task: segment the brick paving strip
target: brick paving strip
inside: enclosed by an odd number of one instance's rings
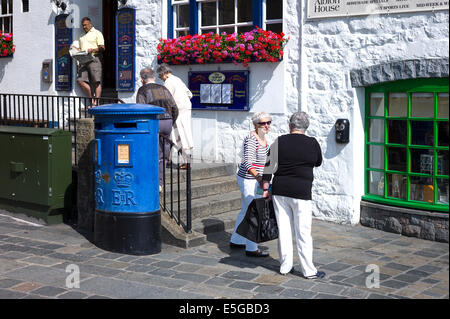
[[[208,243],[200,247],[185,249],[163,244],[162,253],[149,256],[133,256],[108,252],[98,248],[68,225],[37,226],[6,216],[0,210],[0,299],[54,298],[62,299],[131,298],[180,299],[244,298],[265,299],[330,299],[341,298],[364,299],[398,298],[449,299],[449,244],[407,237],[360,226],[339,225],[318,220],[313,220],[314,260],[317,267],[327,273],[326,278],[313,281],[302,278],[299,270],[298,259],[295,252],[295,272],[284,276],[278,274],[277,241],[262,244],[270,251],[270,258],[247,258],[243,251],[228,249],[229,231],[208,235]],[[74,264],[80,271],[79,287],[67,287],[72,283],[68,277]],[[367,288],[366,284],[373,274],[373,267],[379,270],[380,287]]]

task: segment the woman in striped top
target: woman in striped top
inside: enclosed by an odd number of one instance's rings
[[[241,199],[241,209],[236,221],[233,234],[230,240],[230,248],[246,248],[246,256],[259,257],[265,257],[269,255],[267,251],[261,251],[258,247],[257,243],[250,241],[236,233],[237,228],[244,218],[248,207],[252,200],[262,196],[257,194],[257,189],[263,185],[262,176],[269,147],[265,136],[269,132],[271,121],[270,116],[264,112],[260,112],[253,115],[252,119],[255,129],[244,139],[243,146],[243,154],[242,159],[237,176],[237,182],[242,194]]]

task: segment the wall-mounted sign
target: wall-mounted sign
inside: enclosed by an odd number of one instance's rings
[[[72,59],[69,52],[72,41],[72,28],[68,27],[66,21],[69,15],[67,14],[62,14],[55,17],[55,88],[58,91],[72,91]]]
[[[249,110],[249,92],[248,88],[249,76],[249,71],[218,71],[214,72],[208,71],[200,71],[198,72],[189,72],[189,88],[193,94],[192,103],[192,109],[217,110],[234,110],[245,111]]]
[[[118,11],[116,17],[116,27],[117,31],[116,36],[116,63],[117,67],[116,80],[116,87],[118,91],[134,92],[135,88],[135,39],[136,19],[135,10],[131,8],[125,8]]]
[[[366,15],[389,14],[397,13],[416,12],[428,11],[445,10],[449,10],[449,1],[429,0],[308,0],[307,13],[307,19],[353,16]]]

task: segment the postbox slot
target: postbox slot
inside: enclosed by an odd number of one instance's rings
[[[114,127],[117,128],[137,128],[137,126],[136,122],[132,122],[134,123],[114,123]]]

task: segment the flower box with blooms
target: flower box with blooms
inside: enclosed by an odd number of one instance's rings
[[[7,57],[12,56],[15,51],[15,46],[13,43],[13,37],[11,33],[3,33],[0,29],[0,57]]]
[[[249,62],[279,62],[283,57],[283,48],[290,38],[285,38],[284,33],[277,34],[271,31],[266,31],[257,27],[253,30],[242,34],[228,34],[224,33],[220,35],[211,33],[198,35],[191,35],[183,36],[173,39],[161,39],[157,47],[158,53],[158,63],[165,63],[177,65],[184,64],[194,64],[217,63],[231,62],[235,64],[242,63],[246,68]]]

